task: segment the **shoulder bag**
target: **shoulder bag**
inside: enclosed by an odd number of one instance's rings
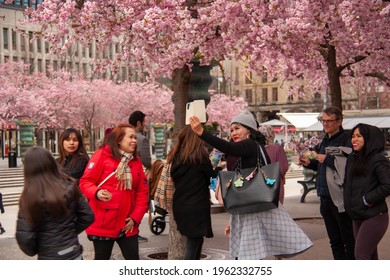
[[[232,214],[242,214],[267,211],[278,207],[280,187],[280,167],[278,162],[261,166],[260,159],[258,153],[257,160],[257,167],[251,168],[241,169],[241,158],[235,171],[220,171],[219,175],[224,206],[226,211]],[[265,155],[260,146],[258,146],[261,153]],[[263,156],[265,162],[267,157]]]
[[[173,181],[170,175],[171,164],[169,163],[165,163],[158,182],[154,197],[155,206],[164,210],[170,213],[172,208],[172,201],[173,197],[174,187]]]

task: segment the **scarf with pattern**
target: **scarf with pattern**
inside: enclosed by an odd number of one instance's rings
[[[123,190],[126,189],[132,189],[132,178],[131,171],[128,165],[128,164],[133,157],[133,153],[129,153],[123,152],[122,155],[123,155],[121,160],[119,164],[118,165],[116,172],[116,177],[119,181],[118,188]]]

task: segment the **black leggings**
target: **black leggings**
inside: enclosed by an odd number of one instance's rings
[[[186,247],[185,249],[184,260],[200,260],[201,256],[202,247],[203,243],[203,237],[195,238],[191,238],[187,237]]]
[[[389,221],[388,213],[382,213],[373,217],[372,217],[365,220],[353,221],[353,228],[355,236],[356,242],[355,249],[355,253],[356,259],[361,260],[378,260],[378,255],[377,246],[384,235],[387,229]]]
[[[93,240],[94,249],[95,253],[95,260],[109,260],[111,257],[113,247],[115,241],[119,245],[122,254],[125,260],[139,260],[138,235],[128,237],[124,236],[114,240]]]

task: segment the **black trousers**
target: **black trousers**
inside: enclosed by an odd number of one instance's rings
[[[95,253],[95,260],[109,260],[111,257],[113,246],[116,241],[119,246],[122,254],[125,260],[139,260],[139,252],[138,239],[138,235],[128,237],[124,236],[114,240],[93,240],[94,249]]]
[[[193,238],[191,238],[187,237],[186,247],[185,249],[184,260],[200,260],[203,242],[204,241],[203,237]]]
[[[339,213],[337,208],[333,202],[330,198],[326,198],[320,197],[320,212],[324,220],[326,229],[330,242],[332,252],[334,260],[354,260],[355,258],[354,252],[355,246],[355,240],[353,232],[352,221],[348,214],[345,212]]]

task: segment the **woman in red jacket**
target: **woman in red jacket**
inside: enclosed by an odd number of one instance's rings
[[[125,259],[139,259],[138,236],[138,227],[142,219],[148,208],[148,186],[147,179],[143,171],[142,163],[136,152],[137,136],[135,129],[131,126],[127,124],[121,124],[114,128],[108,137],[106,144],[94,153],[89,162],[83,176],[80,180],[80,188],[87,198],[95,215],[95,221],[86,231],[89,239],[93,242],[96,260],[110,259],[114,242],[117,242]]]

